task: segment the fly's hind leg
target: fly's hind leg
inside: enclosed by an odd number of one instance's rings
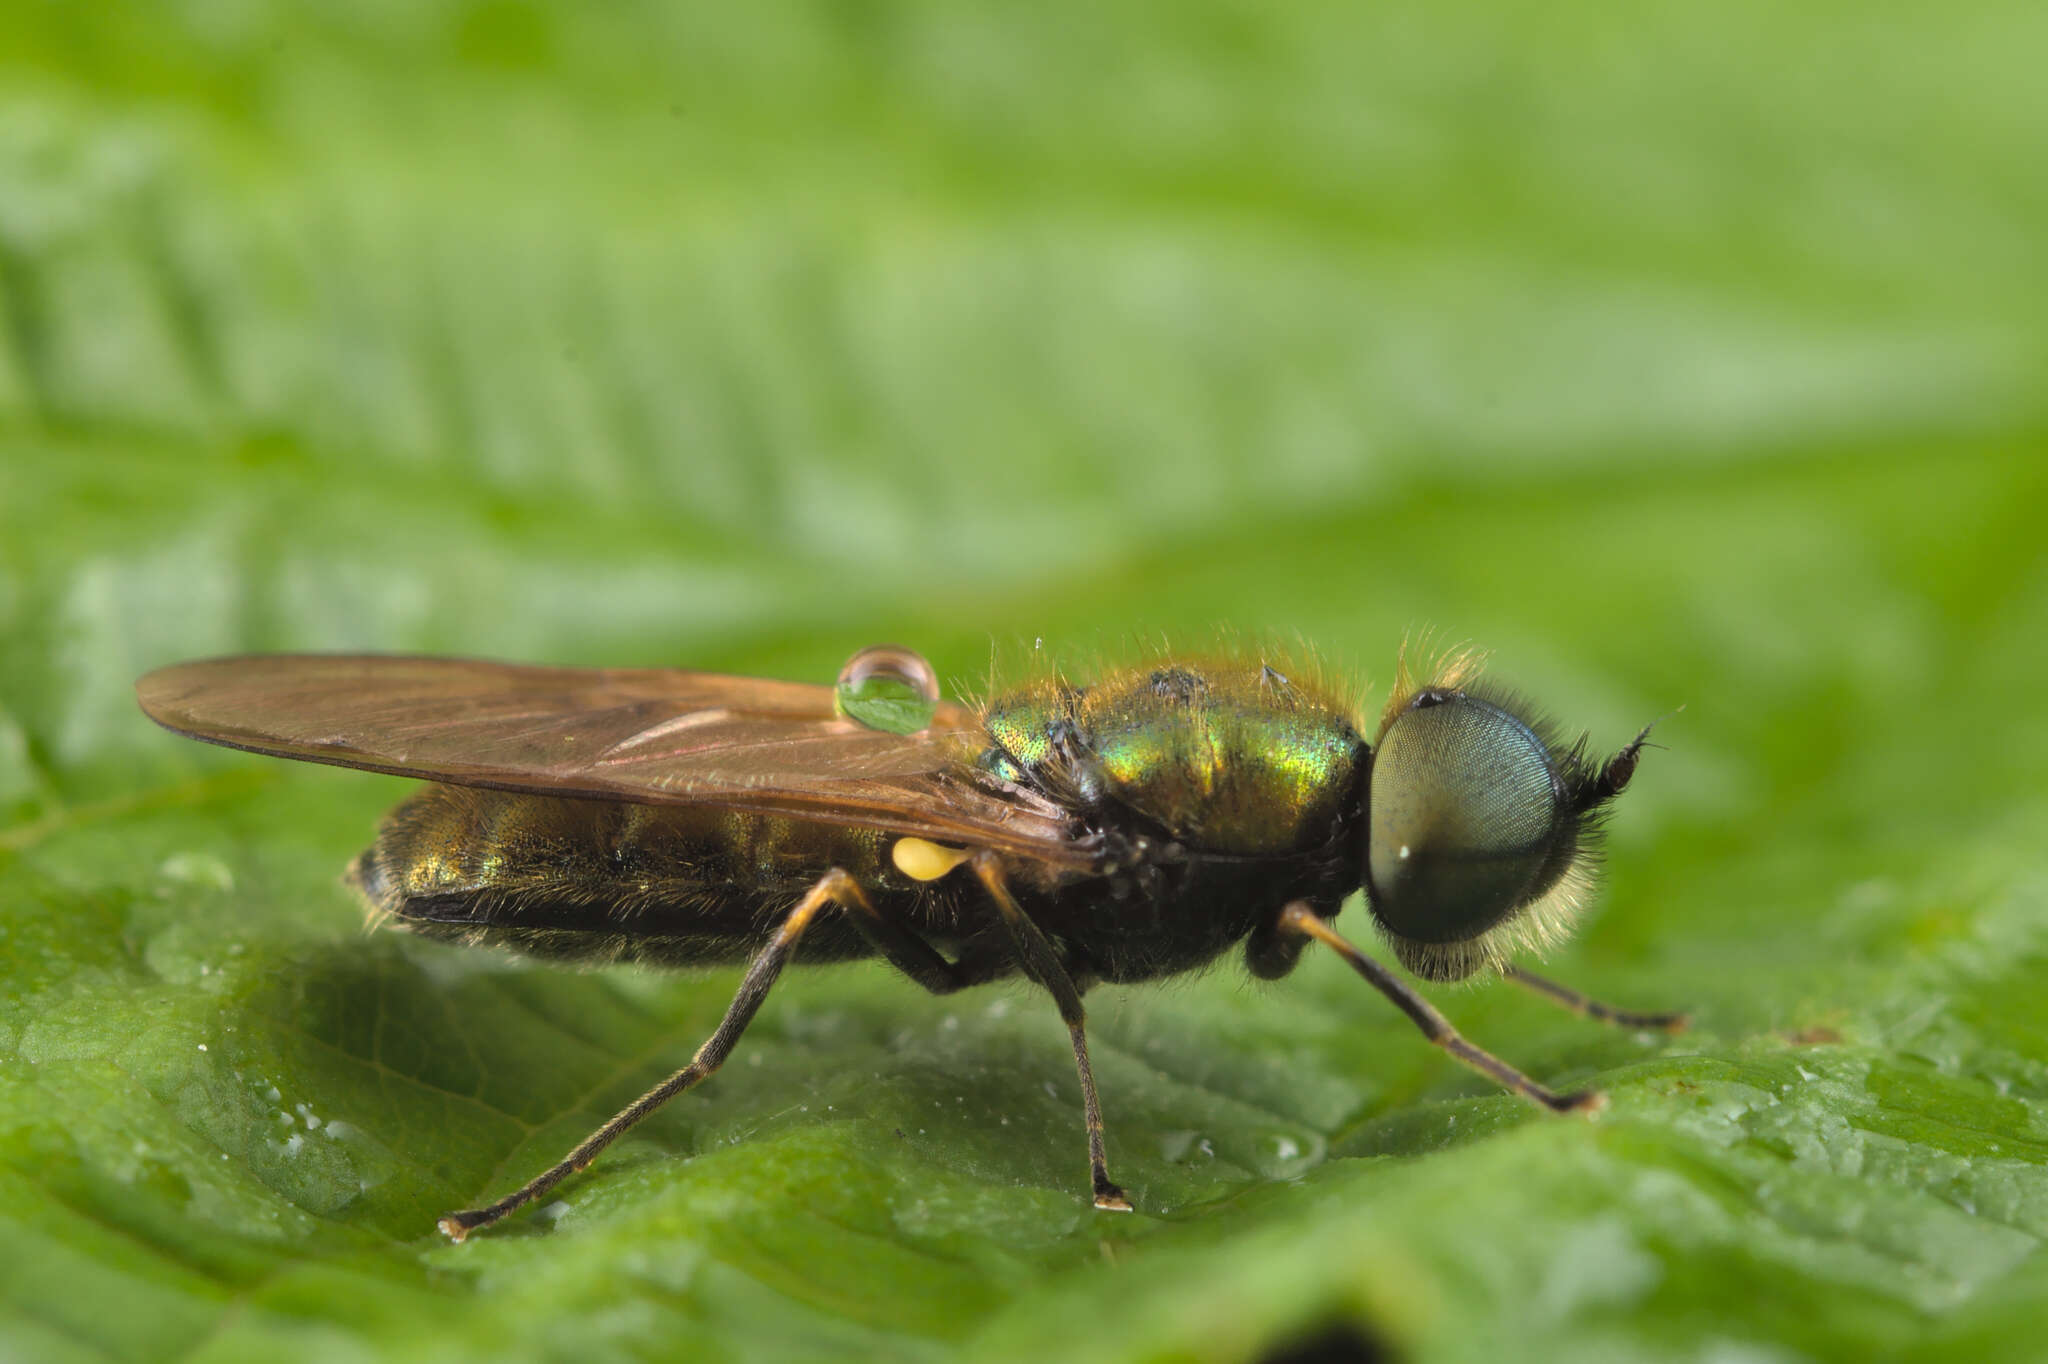
[[[1085,1015],[1080,993],[1051,944],[1011,894],[997,856],[986,850],[973,854],[967,863],[995,902],[1023,970],[1052,994],[1070,1034],[1082,1093],[1090,1159],[1093,1200],[1097,1209],[1128,1212],[1133,1208],[1125,1193],[1108,1176],[1103,1122],[1085,1038]]]
[[[1683,1032],[1690,1024],[1690,1016],[1683,1012],[1645,1012],[1622,1009],[1602,1003],[1570,988],[1515,966],[1507,966],[1502,973],[1505,978],[1578,1015],[1622,1028],[1658,1030],[1673,1033]]]
[[[987,981],[993,977],[993,962],[949,961],[929,943],[891,917],[877,910],[862,888],[848,876],[838,902],[846,911],[846,918],[880,957],[931,994],[946,995]]]
[[[1322,942],[1340,955],[1359,974],[1401,1009],[1432,1043],[1499,1084],[1555,1112],[1594,1111],[1605,1105],[1605,1095],[1593,1089],[1561,1094],[1540,1085],[1516,1069],[1466,1040],[1437,1009],[1394,976],[1389,970],[1360,951],[1302,901],[1285,905],[1277,920],[1278,931]]]
[[[729,1008],[713,1034],[700,1047],[690,1063],[612,1117],[557,1163],[525,1185],[487,1207],[453,1213],[439,1219],[439,1230],[458,1243],[471,1232],[489,1225],[548,1192],[569,1175],[579,1172],[623,1133],[675,1095],[698,1084],[721,1067],[793,953],[804,932],[827,907],[836,904],[873,913],[853,879],[837,867],[820,879],[789,912],[771,940],[755,955]]]

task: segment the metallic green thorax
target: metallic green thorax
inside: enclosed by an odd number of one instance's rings
[[[1052,681],[1000,697],[989,706],[983,719],[993,744],[981,765],[1005,779],[1038,785],[1085,808],[1113,802],[1159,825],[1171,836],[1206,851],[1245,856],[1285,855],[1322,844],[1343,813],[1341,803],[1366,760],[1366,747],[1347,708],[1263,665],[1232,664],[1199,668],[1183,664],[1115,674],[1083,689]]]

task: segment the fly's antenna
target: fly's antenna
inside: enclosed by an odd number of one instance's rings
[[[1637,767],[1641,750],[1647,747],[1659,747],[1648,743],[1648,736],[1657,724],[1684,710],[1682,705],[1643,728],[1630,742],[1602,765],[1597,776],[1585,787],[1578,801],[1578,808],[1582,811],[1591,809],[1614,798],[1626,788]]]

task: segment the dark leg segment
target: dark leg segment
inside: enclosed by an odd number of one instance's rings
[[[1561,1095],[1540,1085],[1496,1057],[1465,1040],[1440,1012],[1376,961],[1362,953],[1303,902],[1296,901],[1282,908],[1278,922],[1281,930],[1318,940],[1339,954],[1353,969],[1395,1004],[1418,1026],[1427,1038],[1465,1064],[1493,1079],[1497,1083],[1555,1112],[1592,1111],[1604,1106],[1606,1096],[1592,1089]]]
[[[952,962],[910,930],[876,910],[858,883],[843,872],[834,872],[844,880],[833,896],[847,913],[847,918],[879,956],[929,992],[941,996],[987,981],[992,975],[987,967],[968,962]]]
[[[1085,1039],[1085,1013],[1079,992],[1051,944],[1010,893],[997,856],[985,850],[972,856],[968,864],[996,903],[1024,971],[1053,995],[1061,1016],[1068,1027],[1081,1087],[1089,1150],[1094,1206],[1103,1210],[1130,1212],[1133,1208],[1123,1190],[1110,1179],[1106,1165],[1106,1147],[1099,1102]]]
[[[559,1162],[525,1185],[485,1208],[453,1213],[439,1219],[439,1230],[458,1243],[474,1230],[489,1225],[548,1192],[569,1175],[580,1171],[624,1132],[675,1095],[701,1082],[720,1067],[757,1011],[806,930],[824,908],[834,903],[873,913],[855,881],[836,867],[816,883],[790,912],[770,942],[755,957],[721,1023],[688,1064],[602,1125]]]
[[[1505,978],[1581,1016],[1623,1028],[1659,1030],[1674,1033],[1685,1031],[1690,1022],[1689,1015],[1683,1012],[1643,1012],[1621,1009],[1601,1003],[1567,987],[1514,966],[1508,966],[1502,973]]]

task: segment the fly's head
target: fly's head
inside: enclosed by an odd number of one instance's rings
[[[1456,982],[1488,967],[1497,969],[1516,953],[1541,951],[1567,937],[1593,886],[1604,807],[1629,783],[1648,729],[1604,763],[1587,762],[1584,739],[1565,746],[1522,700],[1477,681],[1475,657],[1460,654],[1445,661],[1426,684],[1415,685],[1403,674],[1381,720],[1369,777],[1364,889],[1373,917],[1402,965],[1427,980]]]

